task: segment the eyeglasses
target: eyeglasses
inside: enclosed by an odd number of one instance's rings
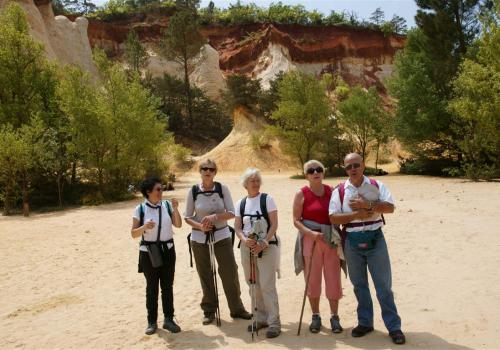
[[[216,169],[214,168],[206,167],[202,167],[201,169],[202,171],[206,171],[215,172]]]
[[[315,168],[308,168],[306,171],[307,174],[314,174],[315,172],[318,173],[323,173],[324,171],[325,170],[321,167],[317,167]]]
[[[347,171],[349,171],[353,169],[357,169],[362,165],[359,163],[353,163],[348,165],[347,165],[343,168]]]

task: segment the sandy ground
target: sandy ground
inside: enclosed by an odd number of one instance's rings
[[[138,242],[130,238],[131,213],[138,200],[94,207],[85,207],[59,212],[35,215],[26,219],[18,216],[0,218],[1,259],[0,272],[0,348],[61,349],[79,348],[92,349],[135,348],[140,349],[251,348],[257,345],[261,348],[360,349],[412,348],[427,349],[487,349],[500,348],[500,227],[500,183],[472,183],[464,181],[423,177],[392,176],[382,177],[397,201],[397,212],[387,217],[386,235],[392,260],[394,292],[408,342],[404,348],[391,343],[383,326],[377,304],[376,309],[375,332],[361,339],[355,339],[350,336],[351,327],[356,324],[355,301],[350,282],[343,278],[345,296],[341,302],[340,316],[346,332],[335,336],[326,328],[318,335],[311,334],[306,330],[311,314],[308,305],[305,312],[302,336],[296,336],[304,283],[303,277],[294,275],[292,253],[296,234],[291,221],[291,202],[295,190],[304,184],[304,180],[291,180],[283,175],[265,175],[263,191],[270,193],[277,199],[280,224],[279,233],[282,239],[282,277],[278,282],[283,332],[277,339],[267,340],[262,332],[254,343],[246,329],[247,321],[230,319],[225,298],[221,295],[222,327],[200,325],[202,314],[199,307],[201,289],[196,271],[190,268],[186,240],[187,226],[176,232],[177,259],[175,290],[176,316],[184,332],[174,335],[161,330],[151,337],[143,334],[146,323],[144,276],[137,273]],[[218,180],[229,184],[235,201],[244,194],[235,175],[219,175]],[[166,196],[179,198],[183,210],[185,194],[195,177],[185,177],[175,190]],[[243,301],[249,306],[248,288],[240,273]],[[323,299],[321,306],[323,320],[328,321],[328,303]],[[334,185],[339,179],[329,179]]]

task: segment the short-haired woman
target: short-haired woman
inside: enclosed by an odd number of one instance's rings
[[[133,238],[142,237],[139,256],[139,272],[143,272],[146,280],[146,301],[148,325],[145,332],[149,336],[157,331],[158,285],[161,285],[162,302],[164,317],[163,328],[173,333],[177,333],[181,331],[180,327],[174,322],[173,286],[175,269],[176,256],[173,238],[173,226],[180,228],[183,223],[178,208],[178,202],[175,198],[170,201],[162,199],[163,186],[161,179],[154,177],[148,177],[141,185],[141,191],[145,199],[143,203],[139,204],[134,211],[131,233]],[[151,258],[151,249],[153,245],[157,246],[161,266],[153,266],[158,264]]]
[[[307,293],[313,314],[311,323],[309,328],[312,333],[318,333],[321,328],[321,319],[319,311],[319,305],[321,293],[322,273],[324,274],[326,289],[326,296],[329,301],[331,313],[330,322],[332,332],[339,333],[343,331],[338,314],[339,301],[342,297],[341,276],[341,265],[336,246],[332,246],[331,239],[325,239],[323,235],[333,235],[328,211],[332,190],[330,186],[323,184],[325,167],[318,160],[312,160],[304,163],[304,173],[308,183],[296,193],[293,206],[293,218],[294,224],[302,236],[302,251],[304,266],[304,277],[310,274]]]
[[[280,335],[281,329],[278,298],[276,287],[276,277],[279,255],[277,238],[276,234],[278,223],[277,207],[273,199],[270,195],[260,192],[262,177],[260,171],[255,168],[248,168],[243,175],[241,183],[247,191],[248,195],[237,202],[236,206],[235,231],[241,242],[240,250],[241,254],[241,260],[246,280],[250,288],[250,296],[252,301],[255,319],[254,323],[248,327],[248,331],[269,327],[266,333],[266,338],[274,338]]]
[[[234,255],[231,234],[227,222],[234,218],[234,208],[230,192],[227,186],[214,181],[214,177],[217,173],[217,167],[214,161],[208,159],[200,163],[199,168],[201,179],[201,183],[194,185],[187,194],[186,205],[186,210],[184,215],[186,223],[192,227],[190,242],[202,288],[203,294],[202,300],[200,305],[204,313],[202,324],[207,325],[214,322],[218,297],[215,293],[214,279],[212,273],[208,234],[213,234],[214,243],[214,252],[218,267],[218,272],[220,276],[232,318],[250,319],[251,315],[245,309],[241,299],[241,294],[237,267]]]

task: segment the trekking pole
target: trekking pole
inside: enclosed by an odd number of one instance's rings
[[[255,285],[256,281],[255,260],[255,258],[251,251],[249,252],[250,260],[250,279],[249,277],[251,295],[252,311],[251,331],[252,339],[253,342],[254,338],[254,334],[255,332],[258,337],[258,332],[256,322],[256,313],[257,309],[256,302]]]
[[[313,244],[312,251],[309,262],[309,270],[307,274],[305,288],[303,298],[301,311],[297,336],[301,335],[300,334],[303,316],[306,298],[310,277],[312,265],[312,261],[315,249],[316,244],[316,240],[314,240]]]
[[[214,231],[211,231],[207,234],[209,234],[209,249],[211,264],[213,279],[214,285],[214,289],[216,300],[216,310],[215,314],[216,318],[216,325],[220,327],[221,325],[220,315],[219,300],[218,291],[217,276],[216,263],[215,250],[215,246],[214,248],[215,242]]]

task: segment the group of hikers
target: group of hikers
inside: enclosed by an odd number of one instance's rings
[[[351,153],[344,158],[344,168],[349,178],[334,188],[324,183],[325,168],[317,159],[304,163],[304,176],[309,183],[296,192],[293,202],[293,222],[298,231],[294,255],[295,273],[304,272],[305,287],[299,326],[299,333],[307,294],[312,311],[312,319],[309,328],[310,332],[317,333],[321,330],[322,324],[319,308],[323,276],[325,281],[325,293],[330,305],[330,326],[333,333],[343,332],[338,313],[339,301],[342,297],[341,274],[343,269],[349,275],[357,301],[358,325],[351,330],[352,337],[362,337],[373,330],[373,305],[368,282],[368,270],[371,275],[382,312],[382,318],[394,344],[405,344],[405,339],[393,297],[390,261],[382,229],[384,222],[383,214],[394,212],[394,201],[387,187],[381,182],[364,176],[365,163],[359,154]],[[273,338],[280,335],[281,327],[276,279],[279,269],[281,239],[277,236],[278,222],[278,209],[272,195],[260,192],[263,177],[258,169],[249,168],[244,173],[240,182],[248,194],[234,204],[228,187],[214,180],[217,173],[217,164],[211,160],[204,160],[199,166],[201,182],[192,186],[187,195],[184,221],[192,228],[188,241],[201,284],[203,295],[200,305],[203,312],[202,325],[208,325],[214,322],[220,326],[219,298],[217,272],[220,278],[232,319],[252,320],[247,330],[253,334],[266,327],[266,338]],[[163,185],[159,178],[151,177],[142,182],[141,191],[146,200],[137,206],[133,215],[132,237],[141,238],[138,269],[146,278],[146,303],[148,323],[145,333],[149,335],[157,332],[158,294],[160,285],[164,318],[163,328],[173,333],[182,331],[174,319],[173,286],[176,256],[172,227],[181,228],[182,220],[177,199],[162,200]],[[249,287],[252,307],[250,312],[246,310],[241,298],[238,270],[233,249],[233,230],[227,223],[233,219],[245,278]]]

